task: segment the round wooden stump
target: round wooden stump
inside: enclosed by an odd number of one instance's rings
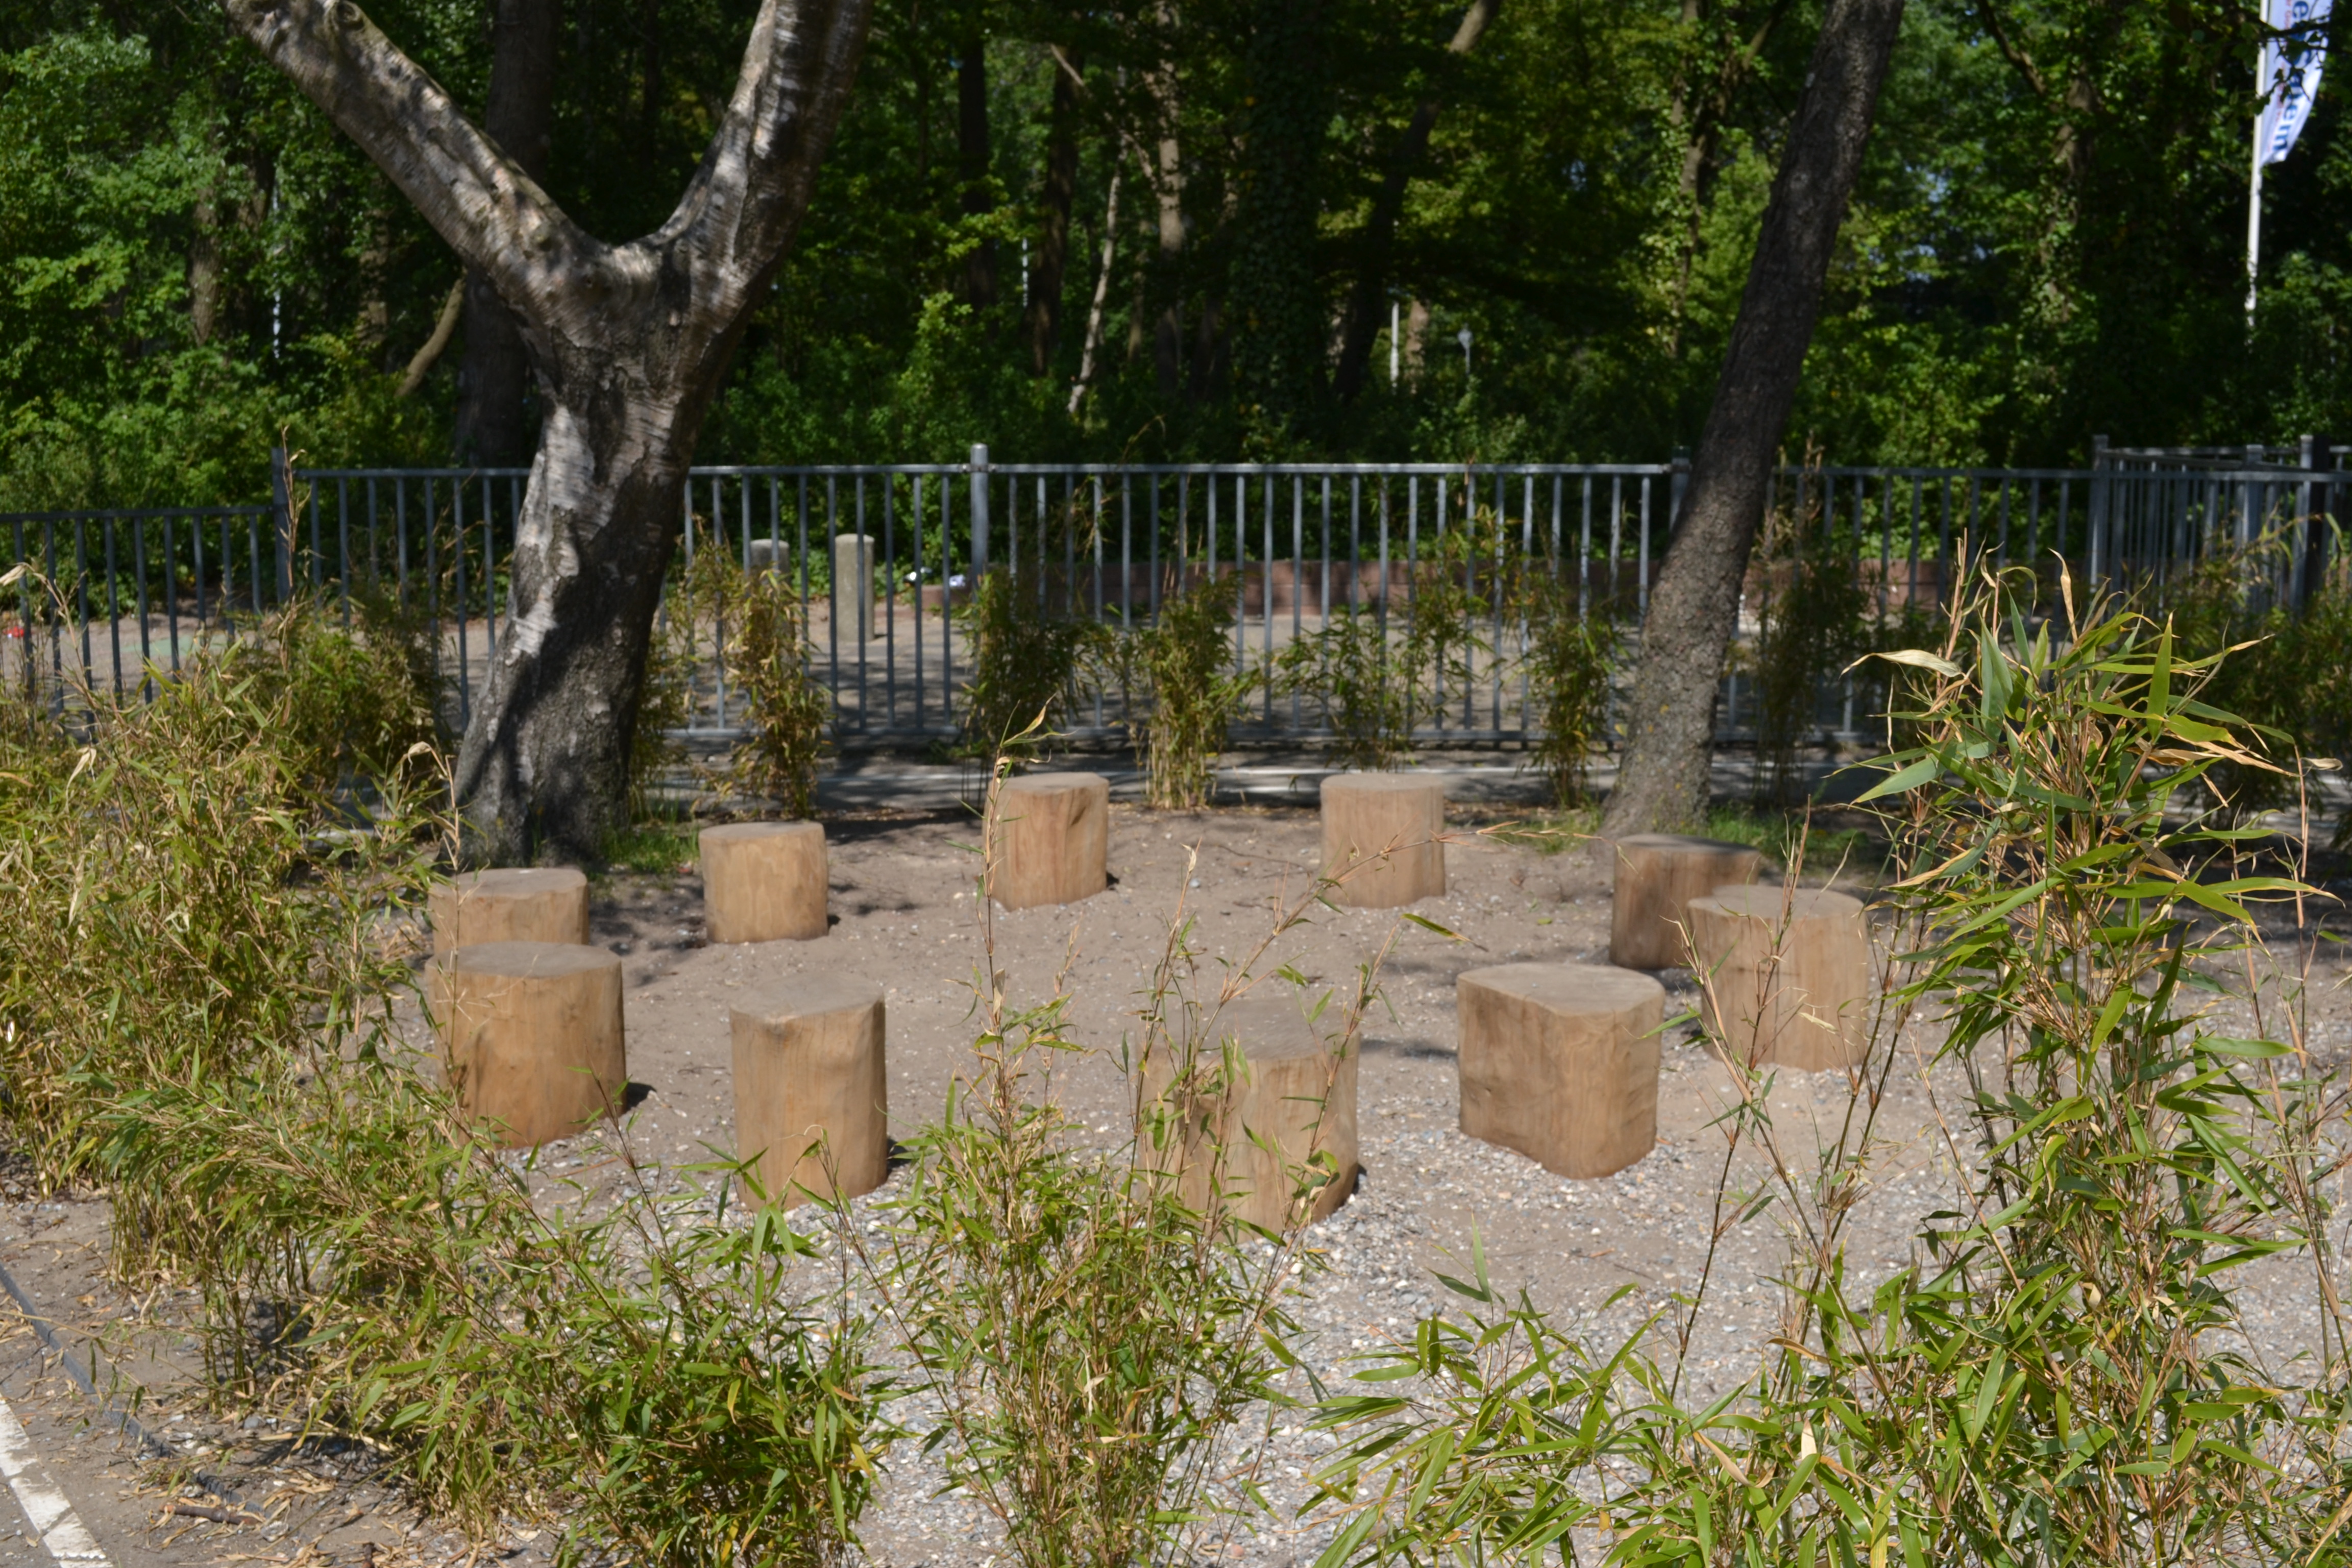
[[[759,1183],[769,1201],[789,1208],[811,1197],[856,1196],[881,1186],[888,1173],[885,1003],[881,986],[844,977],[803,977],[764,993],[730,1010],[737,1148],[741,1158],[755,1159]]]
[[[1091,772],[1018,775],[1007,780],[999,794],[990,876],[990,893],[1002,907],[1011,910],[1076,902],[1103,891],[1108,887],[1108,782]]]
[[[1613,965],[1635,970],[1685,966],[1690,963],[1686,910],[1692,900],[1709,896],[1718,886],[1754,882],[1760,873],[1763,857],[1753,848],[1713,840],[1675,835],[1639,835],[1603,843],[1601,851],[1613,856],[1614,868],[1610,957]]]
[[[1395,908],[1446,891],[1444,847],[1438,839],[1444,826],[1444,795],[1441,783],[1423,776],[1379,773],[1349,773],[1328,776],[1320,786],[1323,877],[1346,877],[1327,893],[1333,904],[1351,908]]]
[[[707,935],[713,943],[744,943],[784,940],[814,940],[827,933],[828,868],[824,832],[816,822],[795,821],[733,824],[704,829],[698,838],[704,889]]]
[[[1174,1084],[1177,1062],[1156,1058],[1146,1066],[1143,1118],[1136,1130],[1147,1163],[1175,1176],[1185,1205],[1205,1215],[1219,1212],[1279,1235],[1299,1211],[1307,1224],[1333,1213],[1352,1192],[1359,1168],[1357,1113],[1358,1049],[1355,1040],[1325,1036],[1335,1013],[1310,1023],[1292,997],[1244,997],[1223,1010],[1185,1087]],[[1236,1041],[1244,1068],[1239,1080],[1223,1079],[1223,1042]]]
[[[501,942],[460,947],[435,960],[428,974],[428,1003],[444,1042],[445,1068],[466,1111],[506,1147],[531,1146],[574,1134],[621,1106],[627,1089],[621,960],[604,949],[565,943]]]
[[[1808,1071],[1847,1068],[1861,1062],[1867,1051],[1873,976],[1869,934],[1862,903],[1849,896],[1832,891],[1746,885],[1723,887],[1689,905],[1693,944],[1703,965],[1708,1024],[1727,1050],[1754,1064],[1770,1063]]]
[[[585,874],[572,868],[493,869],[462,875],[429,889],[428,910],[436,954],[483,943],[520,942],[585,944],[590,938]]]
[[[1664,989],[1653,978],[1628,970],[1580,964],[1518,963],[1467,971],[1458,977],[1460,1127],[1465,1134],[1525,1153],[1556,1173],[1577,1178],[1604,1177],[1644,1157],[1654,1145]]]

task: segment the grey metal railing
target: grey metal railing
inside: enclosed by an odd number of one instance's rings
[[[1528,625],[1510,586],[1532,571],[1574,585],[1578,613],[1615,616],[1636,638],[1685,478],[1681,464],[1001,464],[978,447],[961,463],[695,468],[682,488],[679,566],[719,549],[747,571],[787,571],[803,605],[814,670],[834,698],[836,740],[849,746],[923,743],[956,732],[971,660],[961,600],[981,570],[1001,569],[1041,606],[1134,627],[1151,622],[1167,595],[1203,575],[1240,577],[1235,666],[1267,664],[1345,614],[1368,613],[1402,634],[1439,584],[1475,606],[1454,659],[1439,661],[1421,736],[1426,743],[1502,743],[1528,735]],[[78,678],[121,690],[227,636],[235,621],[306,590],[347,618],[373,605],[412,618],[437,653],[462,724],[502,634],[507,561],[529,476],[524,469],[290,469],[279,461],[271,501],[250,507],[0,514],[0,539],[52,585],[47,596],[21,577],[0,670],[62,695]],[[2090,469],[1812,468],[1782,470],[1737,631],[1752,641],[1770,614],[1791,555],[1827,547],[1845,562],[1881,628],[1943,605],[1959,543],[2052,581],[2061,560],[2087,589],[2167,591],[2183,572],[2228,550],[2259,553],[2271,595],[2299,604],[2331,565],[2332,518],[2352,470],[2277,463],[2251,448],[2229,467],[2101,449]],[[688,732],[719,738],[736,731],[742,707],[725,681],[725,626],[670,623],[694,657]],[[1311,695],[1267,689],[1234,732],[1239,742],[1312,739],[1321,726]],[[1867,694],[1835,678],[1818,692],[1817,728],[1849,734],[1867,717]],[[1078,733],[1112,736],[1129,718],[1129,696],[1108,679],[1092,685]],[[1752,733],[1755,706],[1736,668],[1724,684],[1721,732]],[[686,614],[674,583],[663,616]]]

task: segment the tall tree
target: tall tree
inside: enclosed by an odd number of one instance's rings
[[[994,209],[994,188],[991,174],[990,110],[984,20],[979,5],[974,4],[958,52],[958,146],[961,211],[968,217],[984,216]],[[967,303],[977,308],[993,305],[998,298],[995,240],[982,238],[965,258],[962,295]]]
[[[1037,258],[1031,270],[1026,328],[1033,375],[1043,376],[1049,373],[1059,331],[1067,263],[1071,212],[1077,184],[1079,157],[1077,135],[1078,100],[1081,84],[1078,62],[1057,47],[1051,51],[1055,67],[1043,184],[1043,210]]]
[[[518,320],[547,405],[511,559],[509,613],[460,753],[457,782],[474,857],[508,864],[537,857],[593,858],[625,822],[627,764],[654,611],[680,527],[677,495],[704,419],[736,343],[799,225],[827,143],[845,107],[866,33],[868,0],[762,0],[731,99],[675,212],[656,231],[622,245],[602,243],[580,226],[349,0],[222,0],[229,20],[376,163],[467,265],[483,270]]]
[[[1362,390],[1386,303],[1396,230],[1409,182],[1424,157],[1443,103],[1433,89],[1422,99],[1392,151],[1370,213],[1356,243],[1356,273],[1343,320],[1340,351],[1332,381],[1335,395],[1349,402]],[[1500,0],[1473,0],[1447,47],[1448,56],[1457,59],[1473,50],[1492,21]]]
[[[1290,431],[1311,408],[1322,392],[1328,323],[1316,263],[1323,148],[1330,110],[1324,47],[1326,0],[1257,0],[1246,59],[1249,93],[1230,286],[1235,383],[1246,416],[1265,435]]]
[[[528,398],[530,367],[520,324],[482,268],[470,268],[466,274],[465,339],[455,450],[459,462],[489,466],[516,466],[529,456]],[[483,130],[532,182],[545,182],[551,148],[557,47],[561,25],[561,0],[495,0],[492,9],[492,59]]]
[[[1149,99],[1160,127],[1154,141],[1157,160],[1152,169],[1157,220],[1157,254],[1151,272],[1155,289],[1162,302],[1153,325],[1155,384],[1161,398],[1171,401],[1180,392],[1182,357],[1182,264],[1185,237],[1179,88],[1172,56],[1174,6],[1163,3],[1154,15],[1162,58],[1149,79]]]
[[[1746,572],[1820,306],[1832,254],[1864,156],[1904,10],[1904,0],[1830,0],[1775,179],[1714,398],[1696,451],[1677,524],[1645,617],[1631,707],[1629,743],[1601,824],[1604,837],[1685,828],[1704,821],[1707,802],[1716,698]]]

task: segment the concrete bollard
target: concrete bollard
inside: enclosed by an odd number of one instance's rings
[[[587,882],[583,871],[568,868],[494,869],[462,875],[428,889],[428,910],[436,954],[466,946],[512,942],[585,944],[589,939]]]
[[[1108,783],[1102,776],[1087,773],[1023,774],[1007,780],[999,794],[989,873],[991,896],[1007,910],[1076,902],[1103,891],[1108,887]]]
[[[833,608],[843,633],[863,641],[873,637],[875,542],[871,535],[838,534],[833,538]]]
[[[1750,1062],[1815,1071],[1855,1066],[1867,1053],[1873,975],[1867,921],[1859,900],[1832,891],[1748,885],[1724,887],[1689,905],[1695,954],[1711,973],[1705,981],[1708,1025],[1726,1048]]]
[[[1215,1021],[1215,1038],[1202,1042],[1189,1089],[1179,1091],[1174,1083],[1178,1062],[1158,1056],[1146,1065],[1144,1104],[1137,1132],[1146,1163],[1174,1175],[1185,1205],[1204,1215],[1219,1205],[1230,1216],[1278,1234],[1289,1225],[1302,1182],[1313,1186],[1302,1224],[1335,1212],[1352,1192],[1359,1168],[1357,1041],[1328,1035],[1336,1010],[1310,1023],[1291,996],[1244,997],[1226,1007]],[[1221,1082],[1224,1040],[1235,1041],[1244,1065],[1240,1079]]]
[[[1445,892],[1444,846],[1436,840],[1445,825],[1443,784],[1424,776],[1377,773],[1346,773],[1328,776],[1321,784],[1322,875],[1328,879],[1356,868],[1327,894],[1333,903],[1344,908],[1395,908]]]
[[[1606,1176],[1644,1157],[1654,1145],[1664,991],[1656,980],[1631,970],[1565,963],[1517,963],[1464,972],[1458,978],[1460,1130],[1468,1136],[1523,1152],[1555,1173],[1578,1179]]]
[[[1674,835],[1638,835],[1602,843],[1602,851],[1613,856],[1614,868],[1610,958],[1612,964],[1634,970],[1685,966],[1691,961],[1685,933],[1687,907],[1692,900],[1709,896],[1717,886],[1753,882],[1760,873],[1763,858],[1756,849],[1714,840]]]
[[[508,1147],[532,1146],[575,1134],[623,1104],[627,1088],[621,961],[604,948],[537,942],[501,942],[459,947],[431,961],[426,1000],[443,1040],[446,1069],[469,1118],[491,1125],[498,1142]]]
[[[709,940],[717,944],[823,938],[828,928],[828,864],[823,826],[811,821],[731,824],[705,829],[698,836]]]
[[[811,1197],[856,1196],[881,1186],[888,1173],[885,1002],[881,986],[843,976],[802,977],[730,1008],[737,1150],[744,1159],[755,1159],[759,1180],[770,1201],[789,1208]]]

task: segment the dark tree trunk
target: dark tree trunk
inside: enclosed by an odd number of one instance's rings
[[[458,760],[457,786],[475,863],[594,858],[625,823],[626,771],[653,614],[679,528],[679,488],[715,389],[751,312],[793,238],[854,77],[869,16],[868,0],[763,0],[734,91],[709,148],[668,221],[645,237],[614,247],[584,232],[348,0],[222,0],[232,24],[368,153],[467,265],[486,272],[516,316],[542,382],[546,411],[513,551],[508,616]]]
[[[982,216],[994,207],[991,169],[988,83],[985,60],[986,37],[976,16],[960,48],[958,77],[958,143],[961,211],[968,216]],[[994,304],[997,299],[996,246],[992,239],[981,242],[966,258],[962,289],[965,302],[978,309]]]
[[[1316,268],[1323,144],[1328,130],[1330,94],[1322,56],[1327,11],[1323,0],[1258,0],[1247,58],[1250,96],[1227,306],[1232,317],[1232,369],[1236,392],[1251,422],[1264,434],[1294,429],[1319,400],[1325,384],[1329,319]]]
[[[469,268],[466,279],[465,341],[454,451],[460,464],[513,467],[526,461],[530,453],[529,396],[531,370],[520,324],[483,270]],[[544,180],[551,151],[557,47],[561,24],[561,0],[496,0],[492,14],[492,65],[483,128],[489,138],[533,181]]]
[[[1182,370],[1182,261],[1185,236],[1182,210],[1183,173],[1179,129],[1179,95],[1172,67],[1158,72],[1151,95],[1162,125],[1156,150],[1157,255],[1151,272],[1154,289],[1162,301],[1153,325],[1155,383],[1160,397],[1171,401],[1181,391]],[[1173,9],[1163,5],[1158,15],[1163,27],[1173,26]]]
[[[1029,279],[1030,300],[1026,324],[1033,374],[1042,377],[1049,373],[1058,336],[1067,264],[1069,228],[1078,172],[1077,85],[1071,74],[1077,63],[1073,58],[1068,69],[1055,64],[1045,172],[1043,221],[1036,259]]]
[[[658,161],[658,139],[663,95],[663,73],[660,0],[640,0],[639,14],[640,126],[637,151],[641,169],[650,175]]]
[[[1376,338],[1383,321],[1396,229],[1410,178],[1424,156],[1442,105],[1434,95],[1422,100],[1393,151],[1381,187],[1358,244],[1358,266],[1343,321],[1340,352],[1332,379],[1335,396],[1350,402],[1363,390]],[[1454,57],[1468,54],[1493,19],[1500,0],[1474,0],[1447,47]]]
[[[1677,527],[1650,599],[1630,708],[1628,745],[1601,826],[1605,837],[1687,828],[1703,821],[1707,805],[1716,694],[1750,553],[1811,338],[1837,235],[1864,155],[1903,10],[1903,0],[1831,0],[1769,198],[1713,404],[1695,454]]]

